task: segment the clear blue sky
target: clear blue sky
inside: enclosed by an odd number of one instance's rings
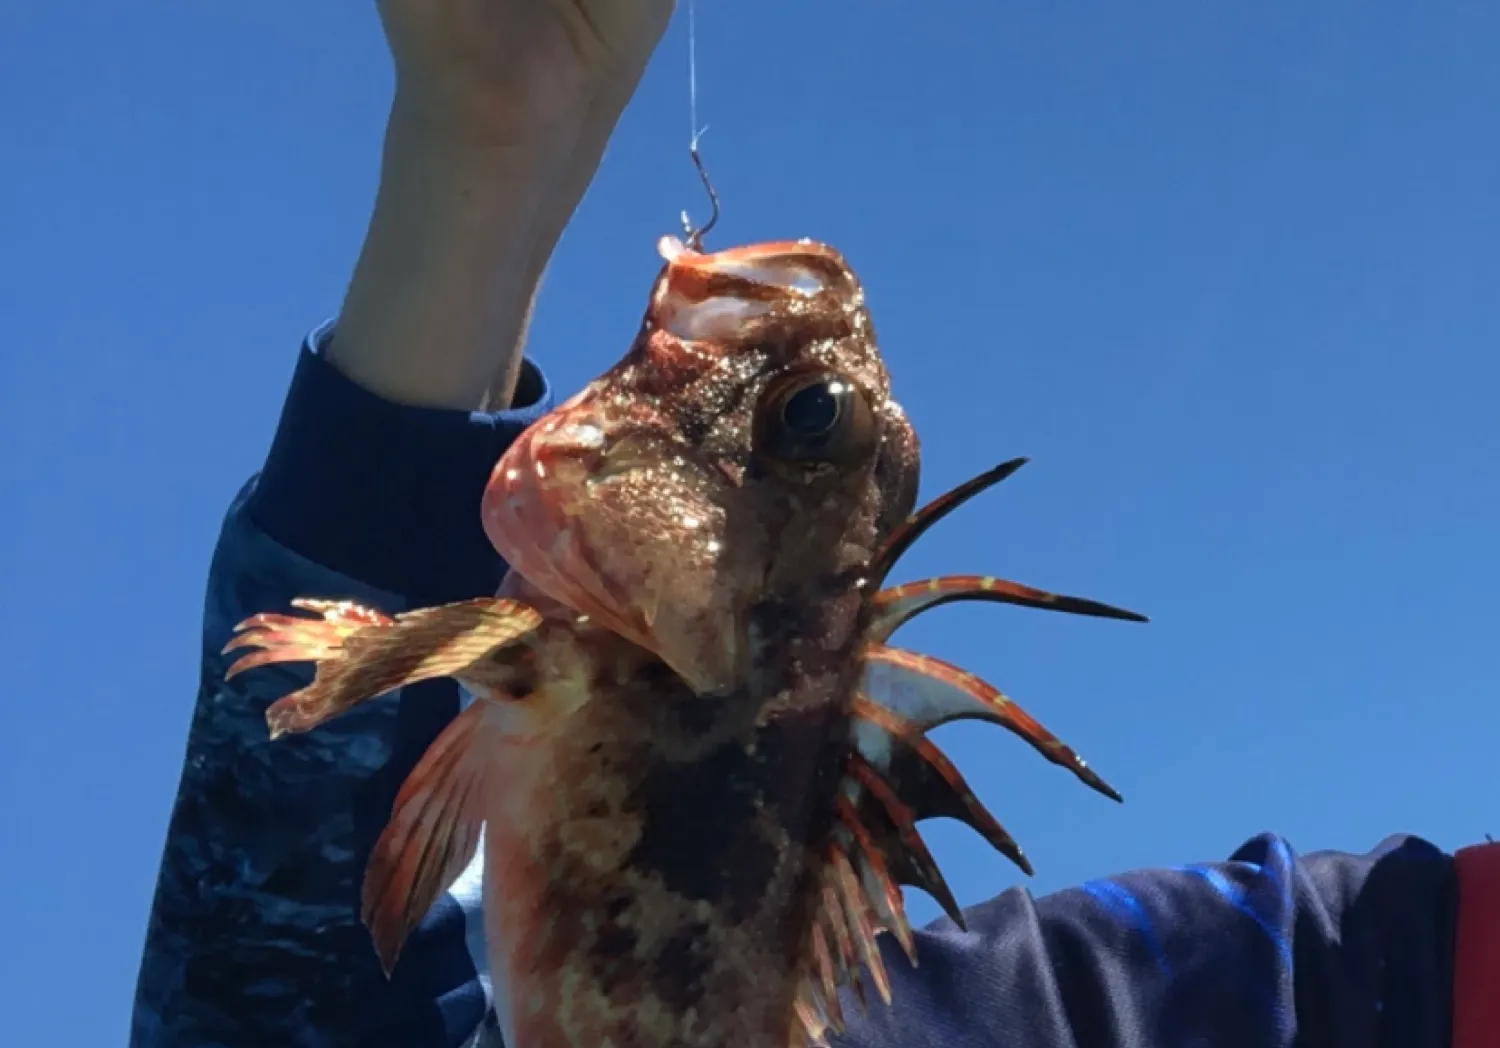
[[[1404,830],[1451,848],[1500,830],[1497,788],[1500,536],[1500,65],[1500,5],[1360,3],[940,4],[701,0],[698,21],[705,150],[727,207],[716,243],[811,235],[843,248],[864,276],[897,389],[925,439],[928,494],[1016,453],[1034,464],[936,531],[907,562],[909,573],[993,572],[1149,612],[1146,628],[969,604],[933,614],[902,639],[982,672],[1069,740],[1124,792],[1123,808],[1091,794],[997,728],[950,725],[940,739],[1034,858],[1036,891],[1121,868],[1222,857],[1247,835],[1276,829],[1301,849],[1362,848]],[[221,511],[266,450],[300,337],[338,306],[370,206],[390,77],[369,3],[138,3],[0,4],[0,492],[0,620],[8,710],[0,740],[1,999],[16,1044],[119,1044],[197,681],[201,590]],[[686,157],[685,36],[679,19],[551,268],[532,349],[564,392],[608,365],[627,347],[657,265],[653,241],[702,202]],[[1018,876],[964,831],[941,825],[931,835],[962,902],[978,902]]]

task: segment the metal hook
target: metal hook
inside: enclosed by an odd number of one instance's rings
[[[696,0],[688,0],[688,30],[687,35],[688,57],[690,135],[689,149],[691,158],[710,201],[712,209],[709,220],[700,228],[694,229],[687,210],[680,213],[687,248],[701,252],[704,237],[718,222],[720,215],[720,201],[702,160],[699,145],[702,135],[708,130],[698,126],[698,87],[696,41]]]
[[[699,148],[700,133],[694,135],[690,145],[690,155],[711,204],[711,214],[708,220],[702,227],[695,229],[687,212],[683,211],[681,217],[687,246],[695,251],[702,251],[704,236],[716,226],[721,214],[720,200],[704,165]]]

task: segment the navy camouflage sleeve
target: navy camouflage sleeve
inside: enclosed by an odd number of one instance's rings
[[[1132,872],[1035,899],[1018,887],[966,912],[967,933],[944,919],[918,934],[918,968],[886,944],[896,1006],[856,1018],[836,1048],[901,1048],[931,1044],[951,1048],[1346,1048],[1450,1048],[1456,896],[1453,857],[1414,837],[1393,837],[1366,855],[1325,852],[1298,856],[1283,838],[1262,835],[1246,843],[1225,863]]]
[[[390,982],[383,975],[357,912],[364,865],[403,779],[459,706],[455,685],[438,680],[366,704],[315,732],[269,742],[263,714],[269,703],[310,680],[311,666],[266,667],[225,682],[223,647],[236,623],[260,611],[284,611],[298,595],[354,599],[389,612],[493,593],[505,568],[483,536],[477,507],[490,470],[509,442],[551,405],[542,374],[528,364],[516,402],[525,406],[495,415],[408,408],[382,401],[345,379],[320,357],[327,327],[305,344],[264,471],[249,482],[229,509],[212,562],[204,615],[201,681],[153,905],[138,983],[130,1043],[133,1048],[351,1048],[368,1045],[443,1048],[471,1043],[490,1006],[488,980],[472,957],[470,916],[478,906],[477,880],[467,876],[440,901],[414,936]]]

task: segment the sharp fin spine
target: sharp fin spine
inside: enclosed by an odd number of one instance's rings
[[[889,931],[896,939],[912,965],[917,963],[915,945],[898,884],[894,880],[882,854],[853,804],[847,796],[840,796],[836,802],[837,815],[852,837],[855,845],[849,856],[867,899],[880,921],[880,930]]]
[[[882,588],[891,570],[901,557],[928,529],[974,496],[1007,478],[1027,463],[1029,459],[1022,457],[1007,461],[957,486],[918,509],[891,534],[872,560],[866,573],[867,582],[874,591]]]
[[[845,1025],[839,994],[839,980],[840,970],[835,964],[823,926],[819,923],[814,923],[812,934],[813,956],[823,994],[829,1027],[837,1033],[844,1033]]]
[[[868,973],[884,1003],[888,1006],[892,1000],[890,982],[875,937],[877,929],[872,919],[874,915],[862,885],[848,857],[841,848],[834,847],[830,853],[839,892],[852,936],[862,958],[864,970]],[[851,981],[859,983],[858,971],[852,974]]]
[[[859,1005],[863,1007],[865,1003],[858,977],[859,958],[845,918],[844,908],[835,881],[826,875],[823,880],[821,917],[829,932],[834,950],[837,968],[842,977],[855,990]]]
[[[952,818],[969,826],[1028,875],[1033,873],[1031,865],[1014,839],[979,800],[952,762],[919,729],[883,707],[861,696],[856,699],[853,708],[854,716],[879,729],[888,742],[884,767],[876,767],[895,793],[911,808],[916,821],[942,817]]]
[[[881,776],[878,770],[855,751],[850,755],[849,773],[866,792],[866,807],[872,809],[870,818],[865,820],[878,847],[885,857],[893,877],[898,883],[921,890],[932,897],[960,930],[967,930],[963,914],[939,867],[916,827],[916,815]],[[878,818],[886,824],[884,833],[876,830]]]
[[[960,601],[984,601],[1077,615],[1140,622],[1150,621],[1137,613],[1093,600],[1052,593],[1007,580],[981,575],[955,575],[930,578],[883,589],[873,597],[874,617],[866,635],[871,643],[884,643],[902,626],[918,615],[945,604]]]
[[[1081,757],[1009,697],[981,679],[939,658],[884,645],[873,645],[865,648],[862,690],[866,698],[889,709],[923,733],[956,719],[980,719],[1003,727],[1022,738],[1049,761],[1068,770],[1093,789],[1118,802],[1120,794],[1097,774]]]

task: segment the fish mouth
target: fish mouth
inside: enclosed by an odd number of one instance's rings
[[[673,237],[663,237],[657,247],[666,264],[651,295],[649,316],[657,327],[686,342],[729,341],[739,339],[760,320],[786,308],[798,311],[833,305],[836,313],[858,304],[862,296],[858,282],[844,258],[833,248],[812,240],[766,242],[704,254]]]

